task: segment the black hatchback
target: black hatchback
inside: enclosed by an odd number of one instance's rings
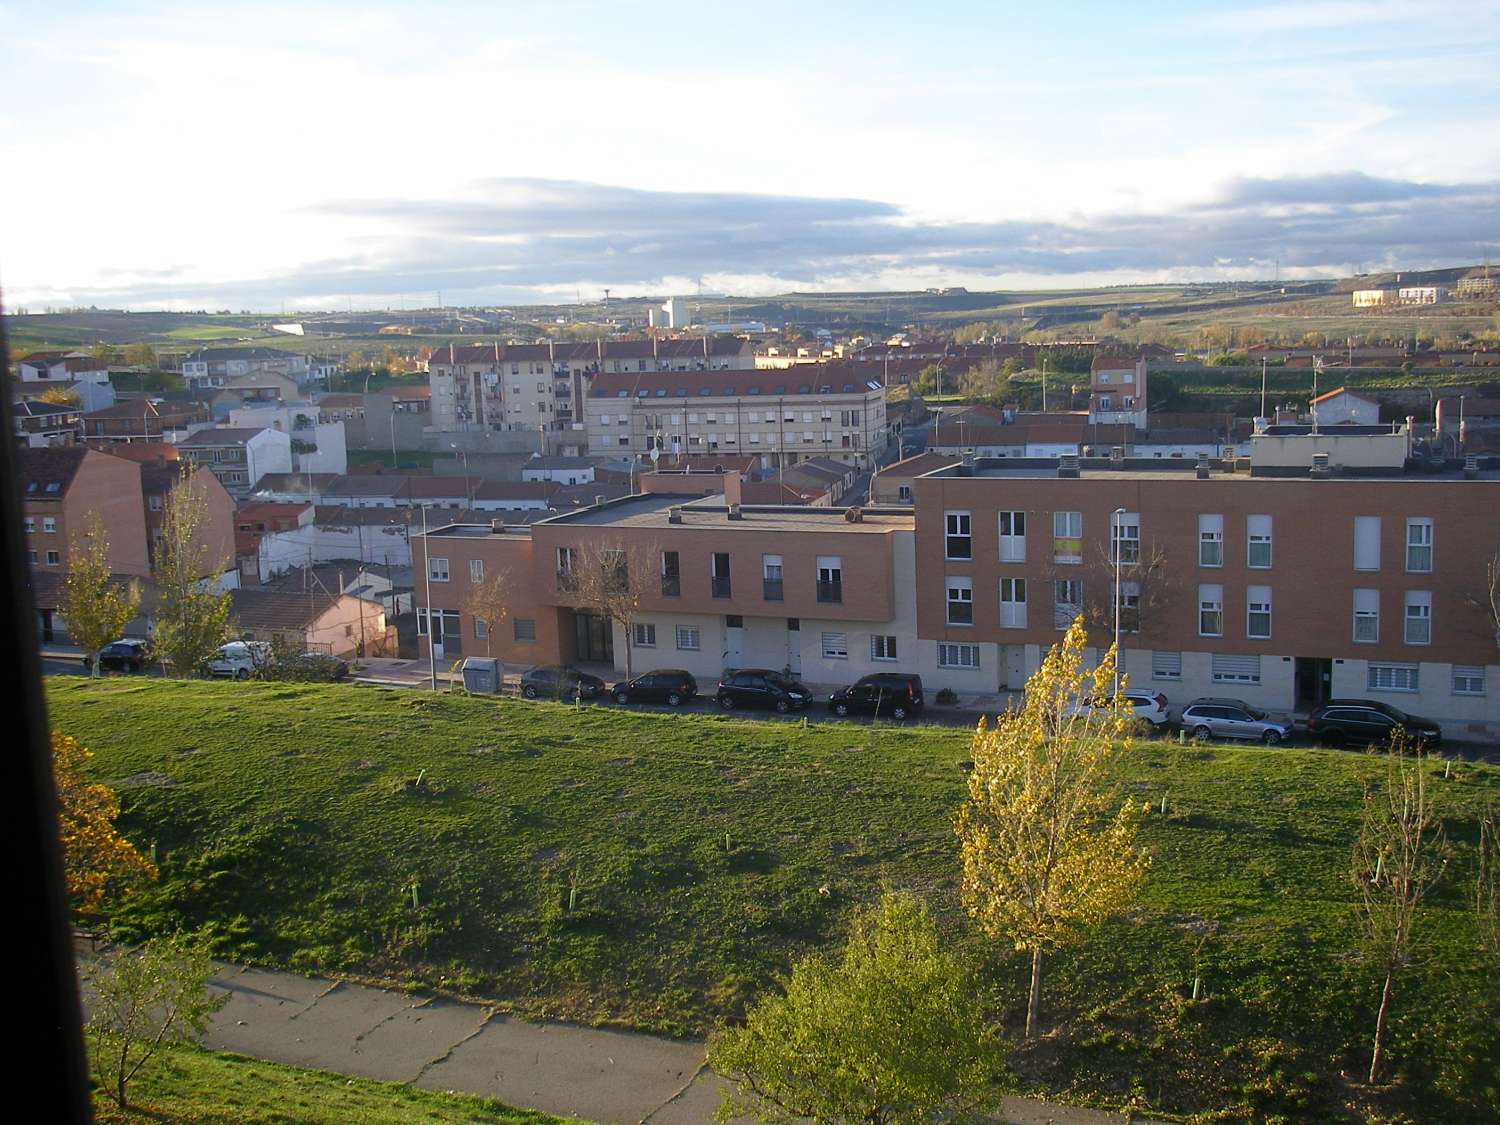
[[[804,685],[776,671],[760,669],[745,669],[726,675],[719,683],[716,695],[718,704],[725,710],[732,710],[738,707],[769,709],[782,713],[806,707],[812,695]]]
[[[546,698],[567,700],[596,698],[604,689],[605,685],[601,678],[566,666],[538,666],[527,671],[521,678],[520,689],[523,696],[529,699]]]
[[[120,639],[106,646],[99,651],[99,666],[101,670],[141,672],[150,660],[150,654],[147,641],[135,639]]]
[[[1398,729],[1413,740],[1431,745],[1439,743],[1442,737],[1441,726],[1431,719],[1408,714],[1382,702],[1365,700],[1332,700],[1313,710],[1306,724],[1308,734],[1324,741],[1371,744],[1387,742]]]
[[[920,713],[924,706],[922,681],[919,675],[896,673],[878,673],[863,677],[851,686],[837,690],[829,697],[828,706],[835,715],[866,714],[903,720]]]
[[[677,669],[666,669],[648,672],[629,680],[615,684],[611,691],[616,702],[620,704],[643,702],[663,702],[671,706],[681,706],[697,696],[699,690],[695,679],[688,671]]]

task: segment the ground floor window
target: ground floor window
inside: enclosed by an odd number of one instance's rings
[[[536,637],[535,620],[516,618],[513,622],[513,636],[516,641],[534,641]]]
[[[1239,684],[1257,684],[1261,683],[1260,659],[1258,655],[1211,654],[1211,677],[1214,683]]]
[[[1479,696],[1485,695],[1485,676],[1483,667],[1473,666],[1454,666],[1452,670],[1452,693],[1456,695]]]
[[[687,651],[697,651],[701,649],[701,633],[697,627],[679,625],[675,628],[677,649]]]
[[[1367,690],[1378,691],[1415,692],[1419,690],[1419,666],[1414,664],[1380,664],[1372,663],[1368,665],[1367,680]]]
[[[938,643],[938,661],[939,667],[947,668],[978,669],[980,665],[980,650],[977,644]]]
[[[825,632],[821,634],[822,646],[822,654],[825,659],[848,659],[848,641],[847,634],[842,632]]]
[[[633,643],[638,647],[656,647],[656,629],[654,623],[636,623],[633,628]]]
[[[870,639],[871,643],[871,659],[878,661],[895,661],[897,657],[897,638],[893,635],[872,635]]]
[[[1180,680],[1182,673],[1182,661],[1180,652],[1152,652],[1152,679]]]

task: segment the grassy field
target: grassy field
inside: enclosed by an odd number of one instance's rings
[[[95,1118],[102,1125],[403,1125],[560,1125],[565,1120],[541,1113],[515,1109],[489,1099],[412,1088],[399,1083],[373,1081],[185,1047],[161,1050],[138,1074],[129,1088],[130,1107],[122,1112],[112,1100],[95,1092]]]
[[[125,938],[178,925],[209,926],[225,958],[372,977],[491,998],[520,1012],[690,1034],[735,1017],[800,954],[838,941],[850,908],[890,883],[925,895],[956,945],[984,959],[997,1017],[1014,1030],[1024,1012],[1024,958],[974,936],[956,903],[957,858],[950,817],[962,798],[969,737],[960,730],[766,722],[715,716],[658,715],[344,686],[68,679],[48,683],[53,723],[93,748],[95,774],[119,787],[128,834],[157,852],[162,879],[118,908],[114,921]],[[1349,856],[1367,761],[1351,753],[1146,743],[1130,750],[1118,778],[1131,798],[1154,803],[1142,837],[1155,858],[1144,897],[1130,912],[1047,964],[1042,1013],[1053,1034],[1015,1059],[1023,1087],[1077,1101],[1141,1105],[1239,1120],[1360,1118],[1366,1107],[1423,1120],[1492,1120],[1500,1110],[1500,1001],[1465,899],[1480,806],[1500,797],[1500,769],[1459,764],[1437,787],[1456,852],[1449,879],[1421,913],[1422,955],[1400,982],[1391,1030],[1398,1084],[1373,1096],[1340,1077],[1361,1072],[1379,984],[1355,955]],[[1193,975],[1205,978],[1208,1001],[1186,1000]]]

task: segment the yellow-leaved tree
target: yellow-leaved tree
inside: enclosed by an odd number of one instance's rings
[[[155,877],[156,869],[118,830],[115,824],[121,810],[114,793],[105,785],[90,782],[83,776],[83,766],[92,754],[75,739],[54,731],[51,738],[54,779],[57,793],[59,824],[68,894],[80,916],[90,914],[98,908],[111,882]]]
[[[1009,941],[1032,956],[1026,1024],[1027,1039],[1036,1036],[1043,954],[1081,940],[1087,931],[1130,904],[1141,889],[1149,862],[1135,842],[1141,808],[1121,799],[1110,766],[1128,745],[1134,713],[1123,695],[1114,694],[1115,654],[1112,648],[1092,671],[1085,667],[1086,629],[1080,615],[1026,684],[1024,705],[1001,714],[991,729],[982,720],[974,737],[968,799],[956,817],[963,867],[961,893],[964,906],[989,937]]]

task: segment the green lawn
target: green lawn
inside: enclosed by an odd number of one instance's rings
[[[957,946],[984,956],[999,1018],[1015,1029],[1024,1011],[1025,959],[974,936],[956,903],[957,857],[950,816],[962,798],[968,736],[957,730],[768,722],[716,716],[662,715],[347,686],[67,678],[48,683],[53,723],[94,749],[96,775],[119,786],[127,833],[158,853],[161,881],[120,906],[114,919],[124,938],[177,925],[210,926],[224,958],[362,975],[492,998],[521,1012],[691,1034],[736,1015],[800,954],[838,941],[849,909],[888,883],[924,894]],[[1143,834],[1155,861],[1138,907],[1046,965],[1042,1016],[1057,1032],[1016,1062],[1026,1087],[1077,1101],[1147,1104],[1180,1113],[1222,1111],[1235,1121],[1338,1116],[1365,1098],[1338,1077],[1361,1072],[1379,984],[1355,956],[1348,865],[1366,760],[1350,753],[1147,743],[1130,750],[1119,778],[1132,798],[1154,803]],[[1500,769],[1460,764],[1437,788],[1456,853],[1449,880],[1422,911],[1423,956],[1399,982],[1391,1036],[1401,1082],[1377,1104],[1412,1109],[1421,1120],[1491,1120],[1500,1110],[1500,1002],[1465,900],[1480,806],[1500,797]],[[1205,1003],[1186,1002],[1195,963],[1210,992]]]
[[[174,1047],[157,1053],[133,1080],[128,1091],[129,1108],[122,1112],[111,1099],[95,1091],[95,1116],[100,1125],[406,1125],[560,1125],[565,1120],[537,1112],[515,1109],[486,1098],[417,1089],[398,1083],[370,1081],[188,1047]]]

